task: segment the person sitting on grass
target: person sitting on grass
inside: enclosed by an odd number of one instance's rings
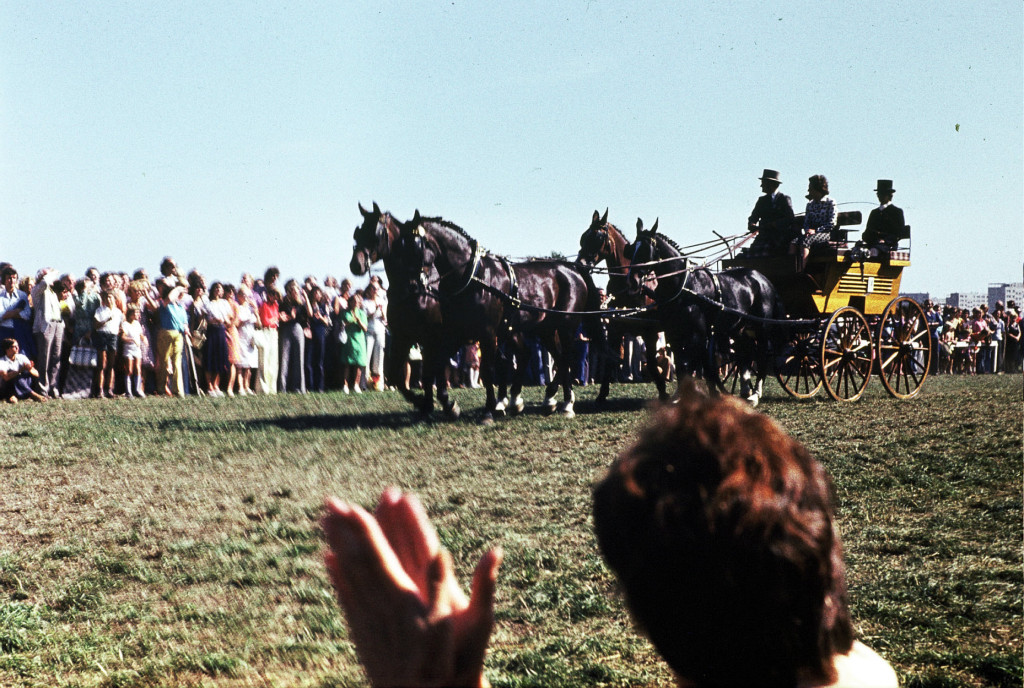
[[[594,522],[600,551],[622,585],[629,610],[683,686],[897,686],[894,670],[870,649],[855,640],[846,597],[842,552],[835,524],[831,481],[822,466],[797,442],[772,421],[731,397],[707,398],[688,385],[676,405],[660,409],[636,443],[619,457],[594,492]],[[486,551],[475,570],[469,599],[458,586],[451,562],[417,498],[390,488],[384,491],[374,516],[355,505],[328,497],[323,523],[329,548],[325,561],[362,664],[374,686],[485,686],[484,656],[494,621],[493,606],[501,549]]]
[[[15,338],[6,338],[0,341],[0,350],[3,354],[0,358],[0,399],[9,403],[16,403],[21,400],[30,399],[37,401],[46,401],[46,397],[33,389],[33,382],[40,376],[32,361],[25,355],[20,352],[20,346]]]

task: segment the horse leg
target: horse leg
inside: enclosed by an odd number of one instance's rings
[[[770,356],[770,335],[767,328],[759,328],[756,333],[756,342],[755,349],[756,379],[754,391],[756,399],[753,403],[756,406],[763,394],[763,386],[767,373],[767,369]]]
[[[573,375],[570,367],[573,357],[572,347],[565,345],[560,353],[559,375],[562,383],[564,404],[563,407],[563,416],[567,418],[571,418],[575,417],[574,407],[575,397],[573,391]],[[562,341],[571,341],[571,339],[563,338]]]
[[[745,399],[755,408],[759,402],[761,385],[763,378],[761,371],[756,369],[759,342],[751,331],[741,331],[736,338],[736,344],[737,350],[736,363],[740,368],[741,381],[740,396]]]
[[[510,356],[509,351],[511,346],[514,350],[511,340],[505,340],[499,344],[496,340],[494,352],[494,368],[492,375],[497,386],[497,394],[492,408],[494,415],[504,416],[509,408],[508,389],[508,381],[510,369]]]
[[[491,338],[484,337],[480,341],[480,369],[481,381],[484,386],[486,397],[484,413],[480,424],[488,425],[493,424],[496,406],[495,387],[496,362],[497,354],[496,342]]]
[[[657,361],[657,343],[658,341],[657,332],[648,332],[643,335],[646,351],[647,365],[649,374],[654,380],[658,393],[659,401],[665,402],[668,398],[665,380],[660,376]]]
[[[404,340],[393,341],[393,350],[398,357],[396,365],[397,369],[401,370],[401,374],[397,375],[398,381],[398,388],[403,397],[414,406],[419,408],[422,403],[422,395],[414,393],[409,386],[409,381],[406,373],[409,363],[408,353],[412,345],[412,341]]]
[[[439,389],[439,385],[443,383],[440,365],[444,361],[436,347],[423,347],[423,395],[420,407],[420,412],[424,419],[429,418],[434,409],[434,400],[435,388]]]
[[[507,360],[506,370],[509,375],[509,410],[514,415],[521,414],[525,408],[525,402],[522,395],[523,379],[526,369],[525,361],[526,353],[524,348],[518,340],[511,353]]]
[[[558,405],[555,396],[560,385],[560,379],[568,374],[563,363],[561,352],[554,335],[546,338],[542,339],[542,345],[544,350],[552,357],[555,367],[554,373],[545,388],[543,404],[543,411],[545,415],[549,415],[553,413]]]
[[[449,393],[449,377],[450,371],[445,358],[438,371],[437,390],[437,397],[445,417],[451,420],[457,419],[461,414],[461,410],[457,402],[450,400]]]
[[[603,403],[608,399],[610,383],[618,375],[621,359],[619,352],[621,352],[623,337],[621,331],[616,330],[614,334],[610,333],[604,346],[603,355],[603,372],[600,391],[596,400],[599,404]]]

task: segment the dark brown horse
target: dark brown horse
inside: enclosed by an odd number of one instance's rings
[[[650,296],[630,294],[626,278],[631,262],[626,253],[631,247],[619,229],[608,221],[608,209],[602,217],[595,209],[590,227],[581,236],[578,260],[585,265],[595,265],[604,260],[608,270],[607,292],[609,297],[608,309],[631,309],[651,306],[653,302]],[[638,335],[642,337],[646,350],[647,370],[657,386],[659,398],[663,401],[668,399],[665,382],[657,372],[657,342],[661,327],[654,315],[645,318],[625,316],[609,318],[606,353],[608,360],[606,364],[597,401],[602,402],[608,398],[610,380],[617,376],[622,361],[624,340],[627,335]]]
[[[584,311],[596,311],[599,303],[596,288],[588,271],[565,261],[541,260],[513,264],[485,250],[461,228],[440,218],[421,218],[418,211],[398,245],[398,263],[404,265],[407,290],[419,289],[436,299],[440,306],[444,323],[442,352],[453,352],[458,342],[479,339],[481,346],[481,378],[485,381],[495,374],[496,351],[499,343],[512,350],[519,364],[516,369],[522,372],[525,362],[521,334],[535,335],[556,361],[556,376],[546,387],[544,404],[547,411],[555,411],[558,386],[563,388],[563,413],[568,417],[575,415],[572,387],[571,358],[575,337],[584,320]],[[511,390],[511,405],[521,409],[521,378],[517,374]],[[488,395],[488,411],[501,410],[501,402],[493,402]]]
[[[404,397],[427,415],[433,408],[433,388],[437,388],[443,410],[450,417],[459,416],[459,407],[448,400],[448,369],[446,365],[438,369],[424,370],[422,380],[424,395],[417,395],[409,389],[405,369],[410,348],[418,342],[421,346],[425,359],[439,355],[435,351],[444,329],[441,310],[436,301],[405,289],[393,256],[393,248],[398,241],[402,223],[388,212],[383,212],[375,202],[369,212],[359,204],[363,222],[355,229],[353,255],[349,267],[354,276],[366,274],[374,263],[383,260],[388,280],[388,318],[391,334],[390,349],[397,373],[398,386]]]
[[[706,378],[711,374],[710,340],[713,335],[730,342],[743,383],[742,395],[756,405],[769,364],[770,334],[766,321],[783,319],[785,315],[782,303],[772,283],[756,270],[738,268],[716,273],[705,268],[691,265],[678,245],[657,231],[657,220],[651,230],[644,230],[642,221],[638,219],[636,239],[632,248],[632,261],[627,277],[630,292],[636,295],[646,292],[645,281],[652,274],[658,278],[654,294],[658,315],[675,356],[680,379],[687,373]]]

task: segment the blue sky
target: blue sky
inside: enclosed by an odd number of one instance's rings
[[[0,256],[27,272],[46,265],[80,274],[88,264],[108,269],[156,268],[164,254],[222,280],[277,264],[287,276],[345,274],[360,203],[377,202],[404,219],[417,209],[454,220],[494,252],[515,256],[574,252],[595,208],[631,234],[638,215],[684,245],[741,231],[757,196],[761,169],[777,168],[799,211],[810,174],[826,173],[836,202],[868,213],[877,178],[892,178],[913,233],[913,265],[905,272],[903,291],[977,291],[992,282],[1021,280],[1024,218],[1024,18],[1019,0],[947,4],[927,2],[619,3],[596,0],[501,3],[439,2],[0,2]]]

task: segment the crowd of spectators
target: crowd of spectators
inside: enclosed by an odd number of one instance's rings
[[[389,358],[386,290],[376,274],[362,291],[332,277],[282,280],[278,268],[267,268],[261,280],[243,273],[237,285],[207,281],[197,269],[185,274],[169,256],[153,280],[142,268],[131,274],[88,268],[81,279],[46,267],[32,276],[21,276],[14,266],[0,262],[0,399],[8,401],[54,398],[205,394],[212,396],[320,392],[336,388],[352,394],[398,386],[399,375],[412,387],[418,387],[422,357],[416,346],[410,353],[408,366],[396,371]],[[925,307],[934,342],[932,373],[974,374],[1022,371],[1021,316],[1015,302],[969,310],[926,302]],[[577,335],[572,375],[577,385],[601,382],[610,365],[613,382],[649,381],[653,371],[646,371],[643,339],[627,336],[620,351],[609,351],[581,327]],[[476,341],[460,349],[449,362],[450,386],[474,388],[480,386],[480,348]],[[524,383],[545,385],[553,376],[553,362],[535,338],[525,337]],[[653,373],[672,378],[671,354],[659,343],[663,366]]]
[[[143,268],[132,274],[88,268],[81,278],[46,267],[32,276],[21,276],[14,265],[0,262],[0,399],[10,402],[51,398],[177,396],[202,392],[211,396],[321,392],[333,387],[348,392],[385,389],[384,360],[387,335],[387,298],[379,277],[372,276],[366,289],[356,290],[349,280],[289,279],[281,286],[280,270],[271,266],[260,280],[243,273],[237,285],[208,281],[197,269],[185,274],[169,256],[161,262],[159,275],[152,279]]]
[[[947,374],[996,374],[1021,372],[1024,367],[1024,349],[1021,345],[1021,316],[1019,307],[1012,301],[1005,305],[998,300],[992,310],[985,304],[970,309],[947,306],[942,307],[928,300],[925,307],[933,342],[932,372]]]

